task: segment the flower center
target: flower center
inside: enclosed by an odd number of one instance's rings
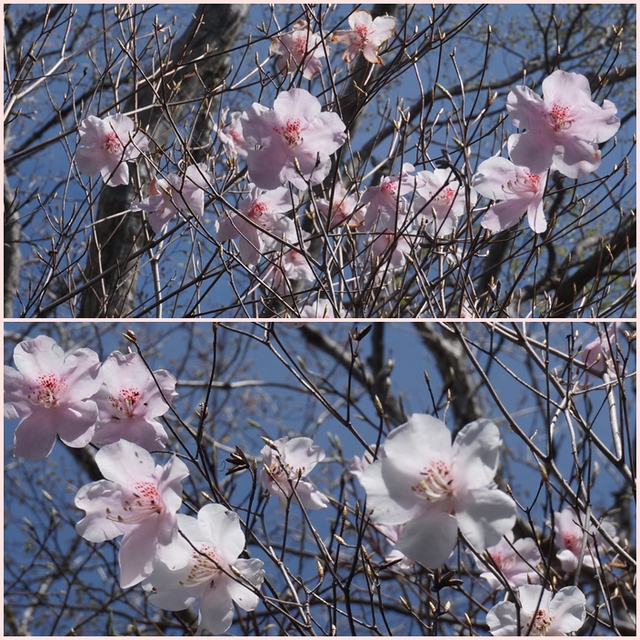
[[[567,532],[563,534],[563,543],[565,548],[571,551],[574,555],[579,556],[581,551],[582,543],[582,534],[575,532]]]
[[[525,177],[521,180],[517,177],[515,181],[510,181],[501,188],[505,193],[509,193],[514,195],[535,194],[540,190],[541,182],[541,176],[534,174],[532,174],[528,171],[524,170]]]
[[[268,210],[267,204],[263,202],[256,202],[252,204],[247,212],[247,217],[256,222],[258,222]]]
[[[283,128],[274,127],[274,128],[277,133],[281,134],[288,146],[292,148],[302,144],[303,140],[301,136],[302,124],[299,118],[289,118]]]
[[[554,102],[552,106],[548,112],[548,116],[551,124],[555,131],[558,132],[569,128],[575,120],[575,118],[571,118],[570,108]]]
[[[443,461],[434,461],[429,467],[425,467],[421,474],[424,478],[418,483],[412,487],[412,490],[425,499],[429,501],[435,501],[452,495],[453,491],[452,486],[453,480],[451,476],[449,465]]]
[[[455,196],[455,191],[450,187],[443,187],[433,199],[436,204],[443,205],[449,205],[453,200]]]
[[[357,37],[357,43],[361,51],[365,47],[368,42],[370,30],[366,25],[359,24],[355,26],[353,30]]]
[[[542,636],[546,634],[549,627],[552,623],[555,617],[556,616],[551,615],[546,609],[540,609],[535,612],[531,633],[532,631],[532,635]]]
[[[216,578],[222,573],[222,569],[226,566],[223,558],[216,548],[205,543],[199,545],[198,551],[192,549],[192,561],[193,563],[187,578],[188,582],[193,585],[197,585],[209,582],[212,587]]]
[[[118,411],[124,414],[128,417],[133,417],[135,414],[135,410],[138,403],[142,396],[142,393],[137,388],[131,387],[125,387],[121,389],[117,398],[112,395],[109,396],[109,400],[112,406]]]
[[[36,380],[38,387],[28,396],[31,402],[40,404],[48,409],[58,404],[59,398],[66,387],[66,381],[53,373],[49,373],[39,376]]]
[[[103,148],[110,154],[120,153],[122,149],[122,145],[120,141],[115,132],[109,132],[106,136],[103,144]]]
[[[295,58],[300,59],[304,57],[307,51],[307,37],[304,35],[299,35],[294,38],[293,44],[293,48],[292,53]]]
[[[152,482],[138,482],[129,487],[129,497],[124,499],[122,503],[124,515],[120,514],[114,516],[109,508],[106,508],[107,518],[125,524],[136,524],[141,522],[153,514],[161,514],[163,511],[163,502],[156,485]]]
[[[390,180],[381,184],[381,189],[385,195],[389,196],[393,196],[397,195],[397,182],[394,180]]]

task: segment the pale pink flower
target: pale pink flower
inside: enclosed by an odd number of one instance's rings
[[[150,591],[149,602],[163,609],[173,611],[183,610],[198,603],[199,611],[197,636],[206,631],[217,636],[227,631],[233,621],[234,603],[245,611],[254,611],[259,602],[259,596],[253,591],[260,588],[264,580],[263,562],[257,558],[247,559],[239,557],[245,546],[245,538],[238,516],[220,504],[208,504],[201,508],[196,519],[179,513],[177,517],[179,530],[186,540],[181,536],[173,542],[167,555],[173,555],[172,561],[165,560],[159,563],[143,585],[146,591]],[[247,583],[255,589],[247,587]]]
[[[312,439],[305,437],[296,437],[291,439],[284,437],[264,446],[261,451],[262,461],[261,479],[270,493],[278,497],[284,507],[294,494],[305,509],[313,509],[326,508],[329,503],[328,498],[318,490],[310,482],[303,480],[313,469],[320,462],[325,459],[325,453],[321,447],[314,445]]]
[[[479,575],[488,582],[491,590],[496,590],[504,588],[504,579],[513,588],[528,584],[539,584],[540,577],[536,570],[536,566],[541,562],[541,556],[535,541],[531,538],[523,538],[513,542],[513,533],[509,532],[495,545],[488,548],[486,552],[492,559],[492,564],[477,561],[480,568],[487,570]],[[497,570],[502,578],[502,581],[493,573]]]
[[[479,194],[498,202],[490,207],[482,218],[481,226],[495,233],[509,228],[519,223],[524,214],[527,213],[529,225],[534,232],[539,233],[546,231],[547,225],[543,209],[543,199],[548,173],[532,174],[527,167],[517,166],[505,158],[493,157],[481,163],[477,170],[479,175],[474,181],[474,186]]]
[[[452,445],[450,432],[440,420],[424,414],[413,414],[408,422],[390,432],[384,444],[385,458],[377,460],[365,469],[360,481],[367,493],[367,504],[374,524],[405,524],[396,547],[409,558],[429,568],[439,567],[445,562],[455,546],[459,529],[471,545],[480,551],[495,543],[514,526],[516,508],[514,500],[495,487],[493,479],[497,470],[501,441],[498,428],[489,420],[480,420],[469,424],[460,431]]]
[[[232,112],[230,115],[231,122],[221,127],[214,124],[214,129],[217,133],[218,137],[223,144],[228,156],[237,156],[246,157],[250,146],[244,139],[241,118],[243,112]],[[223,109],[223,119],[228,110],[229,109]]]
[[[231,212],[226,212],[226,216],[216,220],[216,229],[218,241],[222,243],[239,236],[240,240],[239,246],[240,254],[246,264],[252,266],[257,264],[264,253],[277,249],[280,239],[292,244],[298,241],[294,223],[284,215],[296,206],[297,198],[291,195],[289,189],[282,187],[269,191],[265,191],[249,183],[249,195],[239,203],[238,210],[241,215]]]
[[[264,274],[263,279],[272,289],[282,295],[292,294],[291,280],[300,280],[306,282],[311,282],[316,278],[307,257],[295,249],[290,249],[285,251],[274,260]]]
[[[336,112],[322,112],[319,100],[303,89],[292,89],[278,94],[271,111],[255,102],[242,116],[243,136],[254,146],[248,151],[247,161],[250,178],[259,187],[265,189],[275,189],[287,181],[300,189],[307,189],[307,182],[313,185],[321,183],[328,176],[331,166],[330,156],[347,140],[345,126]]]
[[[293,25],[293,31],[273,37],[269,52],[278,56],[277,65],[280,72],[284,74],[297,72],[300,68],[305,79],[309,80],[322,71],[322,63],[321,59],[325,57],[328,47],[322,44],[322,39],[320,35],[312,32],[307,22],[303,20],[298,20]]]
[[[415,191],[415,177],[411,175],[414,171],[413,165],[405,162],[399,176],[390,176],[382,178],[378,187],[367,187],[359,202],[360,207],[368,205],[365,217],[364,229],[368,231],[375,227],[379,229],[395,229],[402,225],[408,210],[408,203],[403,196]]]
[[[344,224],[352,228],[358,228],[364,224],[364,208],[358,208],[358,197],[355,195],[349,195],[342,183],[336,182],[332,201],[320,198],[316,200],[317,210],[324,215],[324,218],[329,220],[329,230]]]
[[[341,42],[349,46],[343,54],[343,60],[350,63],[361,52],[367,61],[373,64],[383,64],[377,52],[380,46],[394,35],[396,19],[390,16],[380,16],[372,20],[372,16],[365,10],[356,10],[349,17],[348,21],[350,30],[337,30],[331,40]]]
[[[512,602],[504,601],[493,607],[487,614],[486,620],[492,636],[519,636],[523,635],[540,636],[551,636],[568,635],[578,631],[585,621],[586,613],[586,599],[581,590],[573,586],[562,588],[554,595],[539,585],[523,585],[518,588],[519,606]],[[520,627],[518,627],[518,607]]]
[[[373,255],[378,258],[381,264],[388,264],[390,269],[394,270],[402,268],[406,263],[406,254],[411,254],[411,247],[408,240],[408,236],[397,234],[390,229],[386,229],[380,234],[376,238],[371,244],[371,250]]]
[[[303,318],[332,319],[336,317],[333,306],[328,299],[319,296],[312,304],[304,306],[300,311],[300,317]],[[341,310],[338,317],[345,317],[345,311]]]
[[[105,446],[96,453],[95,461],[106,479],[85,485],[79,489],[75,499],[75,505],[86,512],[85,516],[76,526],[77,533],[90,542],[99,543],[123,535],[119,550],[120,582],[122,588],[133,586],[149,576],[156,565],[169,551],[169,547],[178,537],[176,514],[182,504],[182,480],[189,475],[186,465],[174,455],[165,466],[155,465],[151,455],[144,449],[128,441],[121,440]]]
[[[157,370],[151,373],[140,356],[135,353],[123,354],[115,350],[102,365],[104,386],[94,398],[99,408],[99,419],[92,442],[99,445],[111,444],[121,439],[134,443],[149,451],[164,448],[168,440],[167,435],[162,425],[156,419],[166,413],[169,409],[168,403],[177,395],[175,391],[176,381],[175,377],[165,370]]]
[[[451,171],[446,169],[436,169],[432,172],[428,171],[421,171],[416,174],[416,190],[417,197],[414,204],[415,209],[420,212],[420,216],[428,223],[433,223],[433,234],[437,236],[449,235],[454,229],[458,219],[467,211],[467,207],[464,190],[458,181],[454,179]],[[477,199],[477,193],[472,189],[470,193],[470,207],[473,207]]]
[[[406,555],[396,548],[392,548],[385,558],[385,562],[389,563],[394,562],[394,568],[402,570],[409,570],[414,566],[414,562],[406,557]],[[394,545],[396,544],[402,532],[403,525],[394,525],[378,524],[374,527],[381,533]]]
[[[587,368],[588,377],[590,374],[601,378],[606,371],[610,376],[616,376],[616,366],[612,354],[612,349],[617,345],[615,325],[610,325],[606,332],[600,335],[584,347],[582,355],[583,362]]]
[[[560,561],[563,570],[568,573],[572,573],[577,569],[582,547],[586,536],[586,545],[582,565],[593,569],[598,561],[596,546],[601,551],[606,543],[603,537],[591,523],[586,523],[583,515],[579,514],[570,507],[566,507],[563,511],[554,513],[555,543],[559,550],[556,555]],[[605,521],[599,526],[615,541],[619,540],[615,534],[615,528],[612,523]]]
[[[148,138],[143,132],[135,132],[135,125],[131,118],[121,114],[117,114],[113,116],[107,116],[102,120],[94,116],[88,116],[80,125],[81,146],[76,150],[76,163],[81,173],[91,176],[99,172],[107,186],[125,185],[129,183],[129,171],[127,163],[136,159],[142,152],[148,152]]]
[[[596,170],[601,163],[601,153],[598,144],[607,141],[619,130],[620,122],[616,115],[615,104],[605,99],[601,108],[591,100],[591,92],[588,79],[580,74],[556,70],[542,82],[543,99],[525,86],[516,87],[507,97],[507,110],[514,125],[526,132],[510,135],[508,143],[510,157],[516,164],[528,167],[533,174],[540,174],[551,168],[555,168],[569,178],[580,178]]]
[[[190,165],[184,174],[168,174],[166,178],[158,177],[149,184],[149,196],[139,202],[134,202],[130,205],[132,210],[142,210],[150,212],[149,222],[154,232],[159,233],[178,211],[188,212],[200,219],[204,212],[204,198],[206,189],[210,189],[213,177],[204,164]]]
[[[16,369],[5,366],[4,373],[5,384],[4,419],[21,419],[14,435],[14,455],[33,460],[42,460],[50,454],[56,442],[56,434],[68,446],[76,448],[86,447],[93,435],[98,414],[98,407],[92,398],[102,385],[102,375],[98,355],[90,349],[80,348],[67,355],[52,338],[43,335],[21,342],[14,348],[14,361]]]

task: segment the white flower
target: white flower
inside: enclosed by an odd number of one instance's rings
[[[215,635],[224,633],[232,623],[235,604],[246,611],[254,611],[258,604],[259,596],[245,584],[248,583],[259,590],[264,578],[263,562],[258,559],[239,559],[245,545],[245,538],[237,515],[219,504],[210,504],[201,508],[197,518],[179,514],[177,518],[180,532],[187,538],[178,537],[171,546],[172,561],[165,560],[158,565],[142,586],[152,593],[148,599],[151,603],[165,610],[179,611],[187,608],[199,600],[199,620],[198,635],[205,631]]]
[[[288,499],[295,494],[304,508],[309,509],[327,508],[329,502],[328,498],[320,492],[309,482],[303,480],[314,467],[325,458],[325,453],[321,447],[314,445],[312,439],[304,437],[289,438],[285,437],[268,444],[261,450],[263,467],[261,473],[261,478],[270,493],[279,497],[281,504],[286,505]]]
[[[332,37],[332,41],[340,41],[348,46],[343,55],[343,61],[352,62],[361,51],[367,61],[373,64],[383,64],[377,52],[379,47],[394,35],[396,19],[390,16],[379,16],[374,19],[366,10],[356,10],[349,17],[348,21],[350,30],[338,30]]]
[[[182,505],[182,480],[189,475],[186,465],[174,455],[165,466],[155,465],[151,455],[144,449],[128,441],[122,440],[105,446],[96,454],[95,461],[106,479],[85,485],[79,489],[75,499],[75,506],[87,512],[86,516],[75,526],[79,535],[92,542],[102,542],[123,535],[119,550],[120,584],[124,588],[137,584],[150,574],[177,535],[176,513]]]
[[[456,544],[458,528],[475,549],[483,550],[499,541],[504,534],[511,530],[515,522],[515,501],[494,486],[493,480],[498,466],[498,454],[501,443],[498,428],[489,420],[478,420],[461,429],[452,446],[450,432],[440,420],[424,414],[413,414],[408,422],[391,431],[384,444],[386,457],[376,461],[365,469],[360,481],[367,493],[367,505],[371,510],[373,523],[405,524],[396,547],[410,559],[432,568],[443,565]]]
[[[135,160],[141,153],[148,151],[148,137],[141,132],[135,132],[135,126],[131,118],[121,114],[117,114],[113,116],[107,116],[102,120],[94,116],[89,116],[81,123],[79,130],[82,145],[76,150],[76,162],[81,173],[88,175],[93,175],[99,172],[107,186],[125,185],[129,183],[129,170],[126,162]]]
[[[587,537],[582,565],[593,569],[597,561],[596,544],[601,549],[605,542],[603,536],[599,534],[591,523],[586,523],[583,515],[579,515],[571,507],[566,507],[563,512],[554,512],[555,543],[559,550],[557,556],[561,563],[562,569],[568,573],[574,572],[577,568],[585,536]],[[601,526],[616,542],[615,527],[611,522],[602,522]]]
[[[519,619],[521,624],[518,630],[517,604],[510,602],[502,602],[495,606],[488,612],[486,620],[492,635],[503,636],[530,635],[534,636],[551,635],[568,635],[579,630],[584,622],[586,614],[586,600],[584,594],[576,587],[565,587],[552,596],[551,592],[538,585],[522,585],[518,590],[520,605]]]

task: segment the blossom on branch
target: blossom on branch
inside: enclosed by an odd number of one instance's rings
[[[364,221],[364,209],[358,207],[358,199],[356,195],[349,195],[347,191],[341,182],[336,182],[331,201],[326,199],[320,198],[316,200],[317,209],[328,221],[328,228],[333,229],[338,226],[345,224],[351,228],[357,228],[363,225]]]
[[[284,186],[266,192],[253,184],[249,184],[249,196],[241,201],[238,207],[239,214],[232,212],[226,212],[226,216],[219,218],[216,222],[217,240],[222,243],[240,236],[239,248],[241,257],[246,264],[252,266],[257,265],[264,253],[277,249],[280,239],[292,244],[299,242],[293,221],[284,215],[296,206],[297,198]]]
[[[350,30],[338,30],[332,35],[332,40],[342,42],[348,46],[343,55],[343,60],[350,63],[355,59],[358,54],[362,53],[366,60],[373,64],[383,64],[377,52],[380,46],[394,35],[396,19],[390,16],[379,16],[374,19],[366,10],[356,10],[349,17],[348,21]]]
[[[423,414],[413,414],[408,422],[395,429],[388,435],[384,444],[385,457],[374,462],[365,469],[360,480],[367,493],[367,505],[372,510],[371,517],[375,524],[405,524],[395,547],[409,558],[431,568],[439,567],[445,562],[456,544],[459,530],[478,551],[497,543],[514,526],[516,509],[514,500],[495,487],[493,479],[497,470],[501,440],[497,426],[487,420],[479,420],[465,426],[451,444],[451,433],[439,419]]]
[[[330,157],[346,140],[346,128],[338,114],[331,112],[322,112],[319,100],[303,89],[293,89],[279,93],[271,111],[256,102],[242,114],[243,136],[252,146],[248,152],[247,161],[250,178],[257,187],[264,189],[276,189],[288,180],[298,189],[306,189],[308,185],[320,184],[328,175],[331,167]]]
[[[482,218],[481,225],[490,231],[496,233],[518,224],[523,215],[527,213],[529,226],[535,233],[543,233],[548,228],[543,209],[543,199],[548,173],[532,174],[527,167],[517,166],[505,158],[493,157],[481,163],[477,169],[478,175],[474,181],[474,187],[479,194],[498,202],[490,207]]]
[[[293,30],[273,38],[269,49],[270,53],[278,56],[277,65],[280,72],[284,74],[297,72],[301,68],[304,79],[310,80],[322,70],[322,59],[328,50],[328,46],[322,44],[322,39],[320,35],[312,32],[307,22],[303,20],[298,20],[293,25]]]
[[[94,116],[88,116],[80,125],[81,146],[77,149],[75,159],[81,173],[91,176],[99,172],[107,186],[113,186],[129,184],[129,169],[127,163],[134,160],[143,152],[148,152],[148,137],[140,131],[135,132],[135,124],[129,117],[121,114],[117,114],[113,116],[107,116],[102,120]]]
[[[406,255],[411,253],[411,246],[407,236],[394,233],[391,229],[386,229],[380,234],[379,234],[371,244],[371,249],[372,253],[378,260],[381,265],[388,265],[389,270],[396,270],[402,268],[406,263]]]
[[[220,126],[214,123],[213,125],[218,137],[224,146],[227,156],[237,156],[246,157],[250,145],[244,140],[241,120],[242,112],[232,112],[230,115],[231,122],[226,125]],[[228,107],[222,110],[221,120],[225,117],[228,110]]]
[[[271,494],[278,497],[284,507],[294,494],[305,509],[313,509],[326,508],[329,503],[328,498],[316,489],[312,483],[303,480],[314,467],[325,458],[325,453],[321,447],[314,445],[312,439],[305,437],[298,437],[290,439],[285,437],[265,445],[261,450],[262,462],[261,480]]]
[[[410,205],[403,196],[415,191],[415,176],[411,175],[415,170],[412,164],[404,163],[399,176],[386,176],[381,179],[379,186],[375,187],[367,187],[359,202],[359,207],[368,206],[365,216],[364,229],[368,231],[374,228],[381,229],[396,229],[403,225]]]
[[[204,212],[204,200],[205,190],[210,189],[213,177],[207,170],[204,164],[190,165],[183,174],[168,174],[166,178],[158,177],[149,184],[149,196],[139,202],[134,202],[130,205],[132,210],[142,210],[150,212],[149,222],[154,232],[160,233],[167,223],[180,211],[189,212],[200,219]]]
[[[583,362],[587,369],[588,376],[590,375],[602,377],[606,371],[610,376],[616,376],[616,366],[612,354],[612,347],[617,345],[615,325],[610,325],[605,334],[599,335],[591,342],[586,345],[583,350],[582,357]]]
[[[21,419],[14,435],[14,455],[35,461],[44,459],[52,452],[57,436],[69,447],[84,448],[93,436],[99,409],[92,398],[98,391],[102,383],[102,375],[98,355],[90,349],[81,348],[67,355],[52,338],[43,335],[22,342],[14,348],[14,361],[16,369],[5,366],[4,373],[5,382],[4,419]]]
[[[116,443],[104,446],[95,456],[96,463],[106,479],[85,485],[79,489],[75,499],[75,505],[86,512],[85,516],[76,526],[77,533],[90,542],[99,543],[123,535],[119,550],[120,582],[122,588],[133,586],[151,574],[152,570],[165,555],[178,536],[176,514],[182,504],[182,480],[189,475],[186,465],[174,455],[165,466],[155,465],[151,455],[144,449],[128,441],[121,440]]]
[[[200,509],[197,518],[179,514],[177,518],[181,536],[174,540],[167,555],[173,558],[159,563],[142,586],[150,592],[149,601],[164,610],[181,611],[199,602],[198,635],[206,631],[215,635],[224,633],[233,622],[234,604],[247,611],[254,611],[260,601],[256,591],[264,581],[263,561],[257,559],[239,558],[245,547],[245,538],[237,514],[229,511],[221,504],[208,504]]]
[[[562,588],[554,595],[549,591],[538,585],[523,585],[518,588],[519,608],[515,603],[506,601],[494,606],[487,614],[486,620],[492,636],[517,636],[524,635],[541,636],[568,635],[578,631],[583,624],[586,616],[586,599],[581,590],[574,586]],[[520,623],[518,629],[518,618]]]
[[[568,573],[576,572],[584,544],[584,554],[582,560],[582,565],[593,569],[598,561],[597,551],[602,549],[606,543],[604,538],[591,523],[586,523],[584,517],[571,508],[567,506],[563,511],[554,513],[555,544],[559,550],[556,555],[560,561],[563,570]],[[613,540],[617,542],[615,526],[611,522],[603,521],[600,526]]]
[[[282,252],[271,264],[268,268],[263,277],[264,281],[274,290],[281,295],[288,295],[293,293],[291,281],[298,280],[306,282],[312,282],[315,278],[314,273],[307,257],[301,252],[294,249],[290,249]]]
[[[104,386],[94,398],[99,408],[99,419],[92,442],[99,445],[111,444],[121,439],[134,443],[149,451],[164,448],[168,440],[164,427],[155,419],[169,411],[169,402],[177,395],[175,391],[176,381],[175,377],[165,370],[157,370],[151,373],[140,356],[135,353],[123,354],[115,350],[102,365]]]
[[[620,126],[620,121],[616,116],[617,108],[607,99],[601,107],[592,102],[589,81],[584,75],[557,70],[542,82],[542,98],[527,87],[519,86],[509,93],[507,100],[507,109],[512,122],[525,133],[513,134],[509,137],[508,146],[510,157],[516,165],[526,166],[534,174],[541,174],[552,167],[569,178],[581,178],[596,170],[601,163],[601,153],[598,144],[606,141],[616,134]]]

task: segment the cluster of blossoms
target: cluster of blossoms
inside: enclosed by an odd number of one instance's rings
[[[337,113],[323,109],[319,100],[305,89],[295,88],[279,92],[271,108],[256,102],[242,112],[223,109],[221,122],[213,126],[228,158],[235,164],[238,158],[244,158],[249,179],[238,207],[227,206],[214,221],[218,243],[231,245],[247,269],[256,270],[264,257],[269,262],[260,275],[262,284],[281,295],[291,294],[316,280],[312,260],[307,257],[311,236],[298,222],[299,212],[308,201],[308,214],[320,222],[326,232],[357,231],[356,240],[364,239],[365,251],[358,250],[378,286],[407,266],[407,256],[421,246],[419,239],[429,232],[434,239],[455,234],[459,220],[474,213],[480,195],[494,201],[484,212],[480,225],[493,233],[511,228],[526,214],[533,232],[542,233],[548,228],[542,204],[549,172],[557,170],[569,178],[580,178],[597,169],[601,160],[599,145],[614,136],[620,125],[614,105],[606,99],[601,107],[592,101],[588,80],[583,75],[557,70],[542,82],[542,97],[523,85],[510,92],[505,103],[510,120],[521,132],[510,135],[507,147],[511,158],[493,157],[480,163],[472,180],[464,182],[457,171],[441,168],[418,170],[406,163],[399,174],[383,177],[377,186],[358,188],[342,184],[338,170],[328,198],[305,198],[303,193],[323,184],[336,164],[335,156],[347,141],[346,125]],[[348,27],[327,35],[315,31],[306,20],[295,21],[290,30],[273,37],[270,50],[281,74],[299,73],[308,81],[322,74],[324,61],[330,50],[329,41],[345,44],[343,58],[349,65],[361,55],[369,64],[383,64],[378,50],[394,36],[396,19],[389,16],[372,17],[367,11],[357,9],[348,16]],[[80,172],[91,175],[100,172],[109,187],[129,183],[128,164],[148,149],[148,140],[126,115],[115,115],[101,120],[90,115],[80,126],[81,144],[75,156]],[[148,212],[151,229],[160,233],[178,212],[199,218],[203,216],[206,192],[213,194],[214,176],[206,164],[189,165],[183,172],[158,176],[149,184],[147,196],[131,203],[131,210]],[[308,304],[304,313],[313,315],[315,306]]]

